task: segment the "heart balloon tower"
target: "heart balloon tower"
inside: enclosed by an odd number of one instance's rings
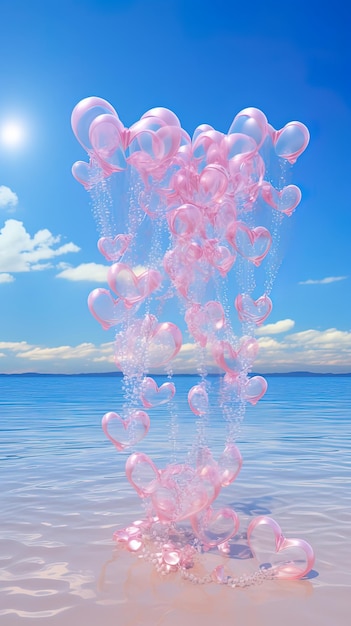
[[[115,363],[123,375],[124,404],[121,414],[111,411],[102,417],[103,431],[120,454],[126,454],[126,478],[143,502],[143,518],[114,533],[117,544],[151,561],[161,573],[177,572],[193,582],[215,582],[232,586],[251,584],[264,578],[303,578],[314,565],[313,549],[302,539],[285,539],[278,524],[270,517],[253,518],[247,529],[247,552],[259,562],[255,573],[235,578],[222,563],[201,577],[197,572],[204,552],[215,551],[229,560],[241,524],[234,509],[215,503],[223,490],[231,486],[241,470],[242,458],[236,442],[247,402],[255,405],[267,391],[267,381],[261,376],[249,376],[259,348],[254,331],[268,319],[272,309],[270,293],[280,262],[280,242],[285,224],[301,200],[300,189],[287,180],[295,162],[310,141],[306,126],[292,121],[279,131],[274,129],[260,110],[248,107],[236,116],[226,134],[205,123],[196,128],[191,138],[172,111],[155,107],[126,129],[112,105],[101,98],[90,97],[80,101],[71,114],[73,132],[89,156],[88,162],[78,161],[72,167],[73,176],[90,192],[99,234],[98,251],[109,264],[106,287],[94,289],[88,299],[89,310],[105,331],[115,329]],[[152,436],[152,413],[166,409],[170,420],[164,442],[172,448],[163,467],[141,450],[145,436]],[[180,370],[182,363],[190,363],[199,380],[178,392],[173,372]],[[176,441],[182,401],[194,425],[190,441]],[[213,415],[223,423],[223,444],[218,453],[211,449],[209,432]],[[273,536],[270,563],[260,564],[260,538],[268,532]],[[164,381],[159,385],[151,375],[164,373]],[[207,374],[217,373],[215,380]]]

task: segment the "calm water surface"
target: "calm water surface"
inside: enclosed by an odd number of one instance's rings
[[[186,624],[211,624],[220,618],[222,626],[232,625],[234,612],[243,625],[292,623],[345,626],[349,623],[351,515],[351,377],[269,377],[267,394],[256,407],[248,407],[238,441],[244,460],[242,471],[233,485],[223,491],[219,502],[234,507],[240,517],[242,533],[255,515],[270,515],[278,521],[286,536],[302,537],[312,544],[316,553],[316,563],[310,579],[302,581],[269,581],[258,587],[235,591],[216,585],[197,587],[174,576],[162,578],[146,563],[129,554],[115,553],[111,538],[114,530],[140,517],[143,511],[140,501],[125,478],[124,465],[128,453],[118,453],[102,433],[100,423],[104,412],[122,409],[121,380],[117,377],[0,377],[0,460],[2,491],[0,541],[0,624],[67,624],[136,626]],[[166,405],[150,412],[151,426],[148,437],[136,448],[150,455],[160,467],[169,461],[172,453],[169,419]],[[182,453],[195,435],[194,416],[186,409],[186,392],[198,379],[177,376],[177,456],[182,460]],[[219,412],[213,405],[208,439],[215,454],[222,449],[224,432]],[[211,384],[216,387],[218,380],[213,378]]]

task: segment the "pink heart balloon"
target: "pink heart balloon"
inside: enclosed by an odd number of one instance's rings
[[[121,299],[114,300],[109,291],[101,288],[97,288],[90,293],[88,297],[88,307],[91,313],[97,320],[105,330],[122,322],[127,319],[130,309],[126,305],[125,301]]]
[[[223,141],[227,152],[227,158],[229,162],[229,171],[232,173],[245,162],[252,159],[253,155],[257,152],[257,145],[254,139],[243,133],[234,132],[225,136]]]
[[[142,383],[141,394],[141,400],[144,407],[149,408],[153,408],[169,402],[174,397],[176,390],[175,385],[170,382],[165,382],[159,387],[154,379],[150,377],[145,377]]]
[[[299,122],[293,121],[284,126],[281,130],[277,131],[273,134],[273,142],[275,147],[275,151],[278,156],[286,159],[293,164],[308,145],[310,136],[307,127],[303,124]]]
[[[169,465],[161,472],[159,481],[152,494],[152,502],[158,516],[161,521],[181,521],[190,518],[208,505],[208,497],[206,486],[193,468],[187,464],[182,465]]]
[[[116,263],[110,267],[108,274],[108,283],[111,289],[125,301],[127,306],[132,306],[135,302],[140,302],[146,298],[159,287],[162,281],[162,275],[156,270],[148,269],[138,276],[133,271],[127,264],[121,263]]]
[[[243,337],[239,349],[236,350],[228,341],[217,341],[212,344],[212,353],[215,360],[218,365],[231,376],[238,377],[243,368],[249,368],[256,358],[258,350],[258,343],[254,338],[248,337]]]
[[[73,110],[71,117],[71,123],[72,129],[76,137],[81,144],[88,152],[92,152],[92,148],[89,136],[90,127],[95,118],[103,114],[108,114],[113,116],[119,123],[122,129],[123,126],[118,117],[117,113],[110,103],[103,99],[98,97],[89,97],[80,101]]]
[[[159,125],[173,126],[180,127],[180,123],[179,119],[174,112],[167,108],[163,107],[155,107],[145,112],[140,119],[151,118],[159,120]]]
[[[218,365],[225,371],[230,374],[234,376],[239,376],[241,369],[241,364],[239,352],[234,349],[228,341],[216,341],[212,346],[212,353],[215,360]]]
[[[252,229],[250,229],[242,222],[234,222],[228,227],[226,236],[228,241],[237,252],[242,256],[253,263],[254,265],[259,266],[268,253],[272,242],[272,236],[266,228],[260,226]]]
[[[121,234],[117,234],[114,238],[106,237],[101,237],[98,241],[98,248],[101,254],[109,261],[118,261],[123,255],[129,246],[132,239],[132,235]]]
[[[197,342],[199,342],[202,347],[205,347],[209,338],[213,336],[225,326],[225,315],[222,305],[216,301],[209,301],[203,306],[199,304],[194,304],[186,311],[185,318],[189,331]]]
[[[241,454],[238,448],[235,444],[228,443],[225,448],[219,459],[218,464],[219,477],[221,486],[225,487],[231,484],[235,480],[241,469],[243,461]]]
[[[201,210],[196,206],[191,204],[184,204],[168,213],[167,217],[168,217],[169,228],[172,234],[185,239],[191,237],[196,232],[204,232],[202,223],[203,221]]]
[[[245,400],[249,402],[253,405],[256,405],[259,400],[263,397],[267,390],[268,386],[267,382],[265,378],[261,376],[253,376],[244,384],[242,393]]]
[[[217,203],[223,197],[228,187],[228,174],[225,168],[218,164],[208,164],[202,171],[199,178],[199,190],[201,195],[205,198],[213,200]]]
[[[222,508],[216,511],[209,507],[204,512],[199,515],[193,516],[191,520],[192,527],[195,533],[207,548],[217,546],[227,541],[237,533],[239,528],[239,519],[235,511],[229,508]]]
[[[205,415],[208,411],[208,395],[205,387],[202,383],[191,388],[188,394],[188,400],[189,406],[192,412],[196,415]]]
[[[119,414],[113,412],[109,412],[104,415],[102,419],[102,428],[106,436],[114,445],[119,451],[123,450],[134,445],[143,439],[146,435],[150,426],[150,420],[148,415],[146,412],[138,410],[134,410],[123,420]]]
[[[146,367],[152,367],[163,366],[175,357],[178,353],[182,344],[182,335],[180,330],[175,324],[168,322],[159,324],[156,317],[151,315],[147,315],[141,320],[137,320],[134,324],[130,325],[126,332],[117,335],[115,343],[115,359],[117,366],[121,368],[123,372],[129,371],[130,369],[139,371],[141,363],[143,369]]]
[[[179,353],[182,343],[182,335],[180,330],[175,324],[168,322],[157,324],[148,340],[148,362],[150,367],[155,367],[164,365],[173,359]]]
[[[101,169],[97,168],[96,165],[91,162],[89,163],[81,161],[78,161],[73,164],[72,169],[72,174],[77,181],[81,184],[88,190],[90,189],[104,178],[104,174]]]
[[[204,249],[204,254],[207,260],[213,267],[219,271],[220,275],[224,277],[229,271],[235,262],[236,256],[232,254],[226,246],[214,245],[208,241],[205,241],[203,249]]]
[[[313,567],[315,559],[313,549],[305,540],[299,539],[287,539],[284,537],[280,527],[274,519],[264,516],[259,516],[250,522],[247,532],[247,540],[252,553],[257,559],[260,549],[260,533],[256,530],[265,526],[272,530],[273,538],[273,543],[271,556],[272,562],[272,569],[275,577],[282,579],[297,579],[302,578],[308,574]]]
[[[268,124],[267,119],[263,112],[256,108],[252,107],[243,110],[236,115],[230,128],[228,134],[239,133],[249,136],[254,140],[258,148],[263,144],[268,132]]]
[[[203,487],[206,491],[207,497],[207,506],[209,506],[218,496],[221,490],[220,473],[218,465],[211,456],[206,463],[204,458],[202,463],[198,462],[196,470],[197,475],[200,477]]]
[[[89,137],[94,153],[95,158],[98,160],[105,172],[109,174],[126,169],[126,162],[123,142],[124,129],[119,119],[115,116],[107,113],[97,116],[90,125],[89,132]]]
[[[237,310],[240,321],[244,321],[253,323],[259,326],[267,319],[272,309],[272,300],[265,294],[255,301],[247,294],[239,294],[236,298],[234,303]]]
[[[144,453],[134,453],[127,459],[126,466],[126,475],[128,480],[140,497],[143,498],[150,497],[156,486],[160,473],[153,461]]]
[[[291,217],[291,215],[300,202],[302,195],[300,189],[295,185],[289,185],[285,187],[280,191],[276,190],[270,183],[264,181],[261,187],[261,194],[264,201],[275,209]]]

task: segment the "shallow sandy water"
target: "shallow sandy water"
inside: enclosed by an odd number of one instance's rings
[[[92,395],[85,379],[70,380],[63,385],[53,381],[37,388],[35,382],[17,382],[17,393],[9,393],[9,380],[1,393],[9,400],[1,404],[1,461],[2,493],[0,545],[0,624],[5,626],[30,624],[102,626],[116,625],[131,626],[198,624],[205,626],[302,624],[347,626],[350,622],[351,596],[350,546],[351,542],[351,400],[350,379],[293,380],[287,392],[282,382],[272,380],[269,392],[260,405],[247,414],[239,443],[244,459],[244,466],[236,482],[223,496],[223,503],[233,505],[240,517],[243,538],[248,522],[256,515],[270,515],[278,521],[287,537],[302,537],[312,544],[316,554],[315,566],[308,579],[300,581],[264,581],[262,585],[233,589],[214,584],[199,586],[183,580],[176,573],[162,578],[148,562],[115,548],[111,539],[113,531],[139,518],[142,512],[139,500],[132,492],[124,476],[123,461],[100,435],[101,396],[110,394],[108,383],[96,382],[102,387]],[[203,556],[202,566],[208,571],[224,560],[233,574],[255,571],[257,564],[250,558],[228,559],[216,553]],[[164,425],[161,418],[156,418],[153,441],[148,450],[160,462],[167,453],[163,439]],[[212,441],[215,448],[218,425],[214,424]]]

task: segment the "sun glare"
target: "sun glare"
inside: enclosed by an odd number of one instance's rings
[[[0,140],[2,144],[8,147],[13,148],[18,146],[22,144],[25,136],[25,132],[23,127],[20,122],[16,121],[8,121],[1,125],[0,130]]]

